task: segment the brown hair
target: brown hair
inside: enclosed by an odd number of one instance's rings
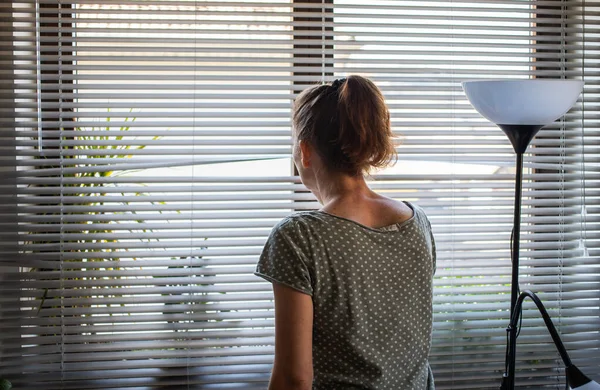
[[[303,91],[295,100],[293,121],[299,140],[304,140],[311,143],[328,168],[336,172],[341,172],[355,176],[368,172],[372,168],[386,167],[395,160],[396,156],[390,122],[390,116],[382,93],[372,81],[360,76],[353,75],[345,79],[339,79],[330,84],[313,86]]]

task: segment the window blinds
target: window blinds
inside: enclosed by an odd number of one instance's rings
[[[271,226],[291,212],[320,207],[294,174],[290,157],[291,104],[296,93],[313,84],[356,73],[370,77],[382,88],[390,108],[394,131],[402,139],[397,166],[373,174],[372,187],[383,194],[422,205],[433,224],[438,250],[431,362],[439,389],[497,389],[503,367],[510,292],[509,248],[514,186],[514,154],[504,135],[469,107],[459,82],[479,78],[574,78],[586,81],[585,92],[565,117],[540,132],[526,153],[521,254],[521,286],[540,293],[576,364],[597,381],[600,377],[600,197],[599,66],[600,1],[385,1],[325,0],[321,1],[83,0],[25,0],[0,3],[2,67],[0,222],[0,375],[22,389],[155,389],[160,388],[265,389],[273,356],[273,308],[271,286],[251,274]],[[564,387],[558,356],[532,305],[526,304],[517,351],[518,385],[539,389]]]

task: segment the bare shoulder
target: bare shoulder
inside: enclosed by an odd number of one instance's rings
[[[345,201],[331,203],[324,207],[322,211],[354,221],[366,226],[374,228],[380,228],[396,224],[405,222],[413,217],[413,209],[403,202],[392,199],[375,193],[374,195],[357,199],[352,199]]]
[[[382,196],[381,196],[374,211],[379,218],[381,224],[386,225],[391,225],[397,223],[401,223],[406,221],[413,217],[414,212],[412,208],[403,202]]]

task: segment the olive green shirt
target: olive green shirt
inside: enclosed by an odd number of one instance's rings
[[[435,270],[435,245],[429,221],[421,208],[405,202],[413,211],[413,217],[403,223],[379,229],[371,228],[350,220],[320,211],[301,212],[289,216],[275,226],[265,246],[255,273],[271,282],[280,283],[312,296],[314,316],[313,325],[313,390],[353,389],[428,390],[434,389],[433,379],[428,362],[432,329],[432,281]]]

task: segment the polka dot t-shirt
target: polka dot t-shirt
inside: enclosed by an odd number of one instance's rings
[[[434,389],[433,378],[428,362],[432,328],[432,281],[435,270],[435,246],[429,222],[422,209],[407,202],[414,215],[406,222],[379,229],[374,229],[350,220],[320,211],[296,213],[282,220],[273,230],[265,246],[255,273],[271,282],[280,283],[312,296],[314,316],[313,325],[313,390],[360,389],[415,390]]]

